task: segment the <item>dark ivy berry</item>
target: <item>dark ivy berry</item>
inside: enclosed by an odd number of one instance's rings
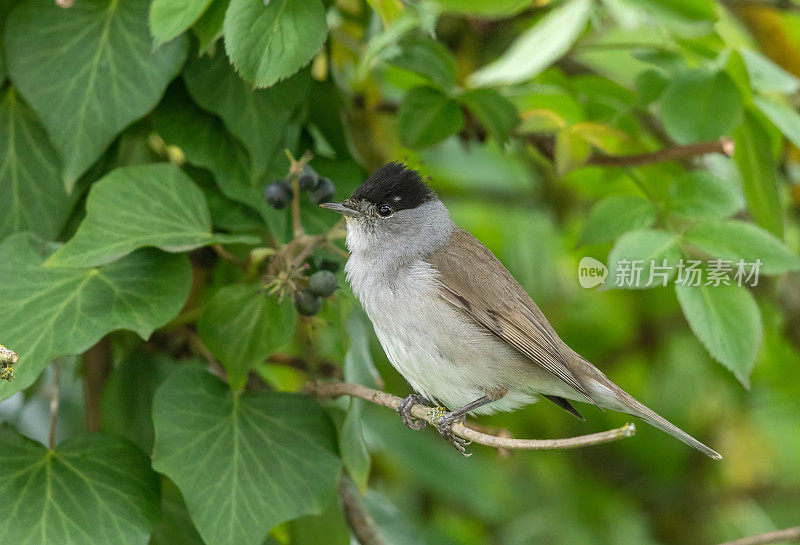
[[[317,295],[308,290],[301,290],[296,292],[295,297],[295,305],[299,313],[306,316],[312,316],[318,313],[322,307],[323,299]]]
[[[329,178],[321,177],[318,185],[314,190],[309,192],[309,200],[315,204],[320,204],[332,201],[335,193],[335,187]]]
[[[292,198],[292,191],[288,184],[281,180],[276,180],[267,187],[265,191],[265,199],[270,206],[277,209],[282,209],[288,206]]]
[[[302,190],[311,191],[317,188],[320,180],[319,174],[309,165],[306,165],[303,169],[298,178],[299,186]]]
[[[309,285],[309,289],[312,293],[321,297],[327,297],[333,294],[338,287],[338,283],[335,275],[331,271],[325,270],[319,270],[310,277]]]

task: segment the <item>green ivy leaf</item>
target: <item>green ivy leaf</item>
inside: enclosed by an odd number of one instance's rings
[[[584,29],[587,23],[593,7],[591,0],[570,0],[555,8],[528,30],[521,34],[503,55],[470,75],[467,82],[472,86],[485,86],[508,85],[522,82],[530,79],[537,75],[566,53]]]
[[[724,220],[720,221],[700,221],[683,233],[684,240],[697,246],[712,256],[735,261],[742,259],[747,263],[752,263],[759,259],[763,262],[759,271],[765,274],[778,274],[783,272],[800,270],[800,257],[794,254],[775,236],[753,224],[735,220]]]
[[[146,456],[128,441],[96,434],[72,437],[52,451],[39,443],[20,435],[9,425],[0,426],[0,497],[4,498],[4,515],[0,520],[0,535],[5,543],[36,545],[107,545],[111,543],[131,545],[145,545],[159,513],[159,481]]]
[[[173,39],[183,33],[201,17],[213,0],[153,0],[150,6],[149,21],[151,32],[157,47]]]
[[[483,125],[488,131],[490,136],[495,139],[498,143],[503,144],[507,142],[511,134],[518,125],[520,121],[518,113],[514,104],[494,90],[490,89],[475,89],[467,91],[458,97],[459,101],[468,108],[471,112]]]
[[[800,148],[800,115],[794,108],[770,98],[760,96],[754,97],[754,104],[796,147]]]
[[[643,229],[645,230],[630,231],[618,239],[610,253],[608,259],[609,275],[605,286],[629,289],[641,289],[661,286],[664,282],[662,278],[652,266],[661,267],[666,259],[666,265],[671,268],[666,275],[667,280],[674,276],[680,256],[677,236],[671,233],[654,229]],[[641,269],[637,276],[633,273],[634,269]],[[630,262],[631,266],[626,266],[624,261]],[[626,267],[630,272],[625,272]],[[636,267],[632,264],[636,261]]]
[[[747,202],[747,207],[755,222],[777,236],[783,237],[783,221],[778,192],[778,182],[775,163],[772,158],[769,135],[756,116],[750,112],[746,112],[744,121],[734,133],[735,147],[734,158],[742,177],[744,194]]]
[[[233,64],[242,77],[257,87],[268,87],[290,76],[309,63],[323,45],[327,36],[327,27],[325,10],[320,0],[272,0],[266,3],[262,0],[231,0],[224,22],[225,48]]]
[[[389,63],[420,75],[447,91],[455,85],[455,62],[449,50],[440,43],[430,38],[413,35],[407,35],[398,44],[400,49],[398,55],[388,60]]]
[[[93,0],[78,2],[67,11],[49,0],[32,0],[21,4],[10,13],[5,36],[10,73],[21,94],[37,113],[62,158],[65,186],[69,193],[77,179],[97,159],[122,129],[154,108],[168,84],[180,70],[187,52],[186,39],[176,40],[157,49],[153,49],[147,24],[148,0],[105,1]]]
[[[142,247],[153,246],[169,252],[183,252],[210,244],[237,242],[256,244],[260,241],[256,237],[212,234],[210,213],[203,193],[183,171],[167,163],[118,168],[91,186],[86,205],[86,216],[73,237],[46,261],[45,266],[66,267],[88,267],[106,264]]]
[[[664,127],[671,138],[682,144],[714,140],[728,133],[738,125],[742,118],[743,107],[738,88],[728,73],[720,71],[714,72],[704,69],[683,70],[673,77],[661,96],[661,110]]]
[[[174,480],[182,492],[192,518],[207,545],[260,545],[270,529],[282,522],[310,513],[320,514],[331,500],[340,475],[341,465],[336,453],[336,441],[332,424],[316,402],[303,395],[269,392],[234,393],[221,381],[200,368],[191,366],[174,373],[157,391],[153,409],[156,437],[152,467]]]
[[[656,219],[656,210],[650,202],[639,197],[627,195],[612,195],[601,200],[593,207],[584,223],[578,244],[583,245],[612,241],[629,231],[650,227]]]
[[[464,123],[464,118],[458,103],[433,87],[421,86],[412,89],[407,93],[399,110],[398,128],[401,139],[408,145],[412,147],[425,147],[439,142],[461,129]]]
[[[722,218],[730,216],[741,209],[744,204],[743,196],[739,187],[729,180],[723,180],[704,171],[693,171],[676,180],[671,189],[669,210],[689,219]]]
[[[156,132],[168,143],[180,147],[191,164],[210,170],[221,192],[230,199],[245,204],[258,211],[273,236],[280,239],[286,220],[286,214],[268,206],[264,198],[264,190],[268,180],[251,175],[250,162],[247,152],[240,142],[229,134],[219,119],[202,111],[193,105],[187,95],[176,89],[171,89],[153,116],[153,120]]]
[[[0,297],[4,310],[0,315],[0,329],[3,333],[3,343],[21,355],[16,370],[17,378],[14,383],[0,382],[0,400],[31,385],[48,363],[57,356],[81,354],[109,332],[119,329],[131,329],[146,339],[156,327],[163,325],[179,312],[188,295],[192,280],[191,269],[186,256],[166,254],[154,249],[142,250],[101,268],[81,269],[40,266],[48,254],[42,241],[29,234],[17,234],[7,237],[0,245]]]
[[[33,231],[46,238],[55,238],[66,220],[71,208],[71,203],[61,183],[59,160],[46,135],[33,114],[14,91],[13,87],[9,87],[0,101],[0,204],[0,240],[12,233],[27,230]]]
[[[349,317],[347,327],[350,340],[350,345],[344,361],[344,381],[360,384],[377,389],[382,382],[370,354],[369,343],[371,327],[368,319],[362,311],[356,309]],[[350,475],[362,491],[366,490],[371,463],[370,455],[363,435],[362,422],[363,400],[352,398],[340,431],[339,440],[342,462]]]
[[[219,116],[227,128],[249,151],[253,176],[259,177],[266,173],[270,162],[276,154],[283,158],[283,133],[305,99],[309,86],[310,76],[307,70],[267,89],[253,89],[233,71],[223,54],[219,53],[212,58],[206,57],[196,59],[187,66],[183,76],[190,94],[195,102],[203,108]]]
[[[247,380],[247,374],[256,365],[263,362],[272,352],[290,340],[295,327],[297,317],[294,305],[287,298],[280,305],[276,296],[269,296],[262,292],[259,285],[228,285],[219,290],[210,302],[198,321],[198,334],[204,343],[225,367],[231,387],[235,390],[243,388]]]
[[[734,285],[728,286],[721,285],[717,287],[703,286],[676,286],[675,288],[682,311],[694,333],[712,356],[730,370],[744,386],[749,386],[749,376],[755,362],[762,336],[762,326],[760,312],[755,300],[752,295],[746,288]]]

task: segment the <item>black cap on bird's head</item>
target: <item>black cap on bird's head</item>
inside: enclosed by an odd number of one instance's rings
[[[380,215],[382,210],[392,210],[387,215],[400,210],[415,208],[436,198],[435,192],[429,188],[422,178],[418,171],[409,168],[398,162],[390,162],[376,170],[353,194],[350,198],[342,203],[325,203],[320,206],[348,215],[355,215],[357,208],[363,208],[359,204],[369,204],[375,207]]]

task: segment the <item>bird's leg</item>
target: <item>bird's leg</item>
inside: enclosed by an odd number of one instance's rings
[[[413,418],[410,413],[411,407],[415,404],[422,404],[428,406],[432,405],[426,398],[419,394],[414,393],[405,397],[397,410],[404,425],[410,429],[417,431],[421,430],[426,427],[426,422],[423,420],[418,420]]]
[[[435,421],[438,432],[455,448],[464,456],[471,456],[471,454],[467,454],[465,448],[470,442],[454,434],[451,428],[453,423],[459,422],[463,421],[467,413],[489,403],[496,401],[498,397],[486,395],[455,410],[448,412],[442,412],[437,416]]]

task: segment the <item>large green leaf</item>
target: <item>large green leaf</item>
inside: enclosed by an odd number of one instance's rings
[[[518,37],[503,55],[470,75],[467,81],[473,86],[486,86],[512,84],[528,80],[537,75],[566,53],[584,29],[591,13],[593,4],[590,0],[570,0],[555,8],[533,26]]]
[[[212,234],[210,213],[203,193],[185,173],[170,163],[122,167],[113,171],[91,187],[86,205],[86,216],[73,237],[47,260],[46,266],[75,267],[88,267],[106,264],[142,247],[153,246],[169,252],[181,252],[216,243],[234,242],[257,243],[258,239],[253,237]]]
[[[9,87],[0,101],[0,201],[2,208],[0,215],[0,240],[11,233],[26,230],[34,231],[46,238],[56,238],[72,206],[61,182],[59,160],[46,135],[33,114],[24,104],[13,88]]]
[[[762,336],[762,327],[759,309],[753,296],[746,288],[734,285],[713,287],[709,286],[685,286],[677,285],[675,289],[683,312],[692,330],[713,357],[733,372],[739,381],[746,386],[749,384],[749,376],[754,364]]]
[[[800,148],[800,115],[797,110],[785,104],[769,98],[760,96],[756,96],[753,101],[758,108],[796,147]]]
[[[692,171],[677,180],[671,188],[669,210],[682,216],[691,219],[720,218],[729,216],[741,209],[744,204],[741,190],[732,180],[724,180],[704,171]]]
[[[735,83],[727,73],[722,71],[714,72],[704,69],[681,71],[672,78],[660,98],[662,118],[665,130],[676,141],[683,144],[713,140],[730,132],[741,122],[743,108],[741,98]]]
[[[642,198],[630,195],[612,195],[601,200],[592,208],[583,226],[579,241],[580,245],[592,244],[611,241],[629,231],[650,227],[656,219],[656,210],[650,202]]]
[[[76,436],[62,443],[53,451],[40,444],[17,433],[11,426],[5,424],[0,427],[0,495],[3,499],[4,516],[0,518],[0,536],[3,543],[34,545],[106,545],[110,544],[145,545],[159,513],[159,482],[147,456],[127,441],[97,434]]]
[[[38,114],[63,160],[63,175],[68,192],[77,179],[102,153],[117,134],[128,125],[154,108],[168,84],[180,70],[187,52],[186,39],[177,40],[156,49],[152,45],[147,24],[148,0],[82,0],[66,11],[49,0],[30,0],[19,5],[10,15],[6,31],[6,43],[10,74],[25,99]]]
[[[171,89],[153,116],[155,130],[167,143],[180,147],[184,152],[188,161],[193,164],[211,171],[220,190],[226,197],[249,206],[258,211],[274,236],[279,237],[279,226],[285,223],[285,214],[268,206],[264,199],[264,191],[268,179],[251,175],[250,162],[247,152],[240,142],[229,134],[219,119],[200,110],[192,104],[188,97],[177,89]]]
[[[736,144],[734,158],[742,176],[744,193],[747,203],[747,207],[755,222],[780,238],[783,234],[783,221],[778,192],[778,182],[775,162],[771,153],[769,135],[756,116],[750,112],[746,112],[744,121],[736,131],[734,137]]]
[[[491,137],[501,144],[505,143],[520,121],[518,113],[514,104],[493,89],[475,89],[467,91],[459,96],[458,100],[469,109],[472,114],[479,120],[486,129]]]
[[[297,317],[294,305],[287,298],[279,305],[277,296],[269,296],[262,292],[259,285],[229,285],[220,289],[210,302],[198,321],[198,334],[205,344],[225,367],[231,387],[236,391],[245,385],[248,372],[256,365],[264,361],[271,353],[289,340],[295,327]]]
[[[761,260],[760,272],[766,274],[776,274],[788,271],[800,270],[800,257],[794,254],[775,236],[753,224],[735,220],[724,220],[720,221],[700,221],[683,233],[684,240],[697,246],[712,256],[735,261],[742,259],[747,263],[755,263],[757,259]]]
[[[253,175],[257,177],[264,174],[275,155],[283,156],[283,133],[299,107],[304,102],[309,86],[310,76],[308,71],[304,71],[285,81],[274,85],[268,89],[253,89],[233,71],[223,54],[219,51],[213,58],[207,57],[198,58],[189,64],[183,76],[193,100],[203,108],[219,116],[229,131],[243,143],[250,155]]]
[[[152,34],[156,41],[156,46],[160,46],[176,37],[188,29],[206,10],[213,0],[153,0],[150,6],[149,21]]]
[[[195,524],[207,545],[260,545],[268,531],[281,522],[311,513],[320,514],[331,500],[340,475],[341,465],[336,453],[336,441],[332,424],[316,402],[303,395],[268,392],[234,393],[220,380],[198,367],[187,367],[173,374],[157,391],[153,408],[156,437],[153,459],[154,468],[170,477],[180,488]]]
[[[458,103],[433,87],[421,86],[412,89],[407,93],[399,110],[398,128],[401,139],[408,145],[412,147],[424,147],[437,143],[461,129],[464,122],[464,118]]]
[[[325,10],[320,0],[272,0],[268,2],[261,0],[231,0],[224,22],[225,47],[229,57],[238,72],[256,87],[267,87],[290,76],[307,64],[321,48],[327,36],[327,27]]]
[[[0,329],[3,343],[21,355],[16,370],[17,379],[14,383],[0,382],[0,400],[32,384],[49,361],[59,356],[81,354],[106,334],[117,329],[131,329],[146,339],[155,328],[165,323],[177,314],[188,296],[192,277],[187,256],[166,254],[154,249],[141,250],[121,260],[100,268],[81,269],[40,266],[48,254],[47,245],[32,235],[23,233],[9,236],[0,245],[0,297],[4,310],[0,315]]]
[[[606,286],[631,289],[638,289],[662,286],[667,281],[673,277],[676,271],[676,266],[680,256],[677,236],[671,233],[654,229],[645,229],[629,232],[618,239],[609,255],[608,260],[609,277],[606,281]],[[666,269],[661,269],[666,261]]]

